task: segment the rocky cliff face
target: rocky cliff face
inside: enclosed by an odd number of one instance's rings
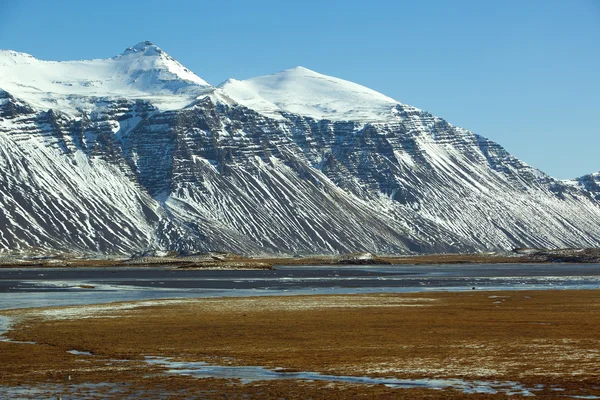
[[[201,251],[214,250],[248,253],[297,253],[308,254],[365,251],[380,253],[451,252],[530,247],[598,246],[600,241],[600,213],[597,180],[579,180],[580,184],[556,180],[510,155],[499,145],[416,108],[402,104],[363,87],[301,69],[213,88],[151,44],[141,43],[117,58],[152,57],[151,76],[138,71],[150,61],[136,59],[135,76],[152,83],[128,92],[74,90],[73,96],[29,89],[21,98],[14,80],[5,85],[0,78],[0,152],[0,249],[25,249],[33,247],[87,252],[126,253],[153,250]],[[69,106],[45,109],[38,106],[54,96]],[[355,103],[359,119],[349,120]],[[55,67],[26,59],[44,69]],[[311,93],[288,93],[309,87]],[[0,57],[0,72],[9,64]],[[119,82],[129,82],[129,75],[119,77]]]
[[[565,183],[574,185],[586,192],[591,196],[597,200],[600,200],[600,171],[595,173],[589,174],[576,179],[575,180],[567,181]]]

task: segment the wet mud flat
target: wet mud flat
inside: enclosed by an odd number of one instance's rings
[[[0,310],[4,309],[79,304],[89,304],[150,299],[238,296],[252,296],[379,293],[478,290],[585,289],[600,289],[600,264],[493,264],[447,265],[433,264],[429,265],[351,266],[338,267],[324,266],[305,266],[279,267],[275,270],[183,270],[167,267],[73,268],[0,268]]]
[[[0,395],[32,393],[34,398],[78,397],[225,398],[473,398],[516,398],[534,396],[545,398],[598,398],[600,390],[600,292],[595,290],[527,291],[382,294],[188,299],[3,311],[6,340],[35,343],[1,342]]]

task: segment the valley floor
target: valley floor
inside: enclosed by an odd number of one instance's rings
[[[161,300],[100,305],[2,311],[4,325],[10,328],[1,343],[0,396],[34,398],[78,397],[227,398],[504,398],[510,393],[514,399],[530,394],[545,398],[600,398],[600,298],[598,290],[546,290],[542,291],[462,292],[231,298]],[[286,372],[305,371],[329,375],[397,379],[414,384],[397,387],[333,380],[255,379],[230,369],[232,380],[221,374],[211,378],[193,373],[199,362],[224,366],[258,366]],[[160,357],[164,362],[154,362],[146,357]]]

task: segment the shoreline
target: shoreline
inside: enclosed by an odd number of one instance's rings
[[[423,266],[404,265],[388,266],[347,266],[283,267],[272,270],[179,270],[161,267],[135,268],[108,268],[0,269],[0,309],[86,304],[171,298],[204,298],[315,295],[339,294],[409,293],[480,291],[498,291],[549,289],[600,289],[600,267],[596,264],[563,265],[559,264],[531,264],[526,266],[517,264],[437,265]]]

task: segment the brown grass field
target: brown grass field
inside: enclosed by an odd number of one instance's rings
[[[150,367],[142,361],[144,356],[165,356],[188,361],[202,361],[223,365],[254,365],[339,375],[408,378],[458,378],[469,380],[514,381],[531,388],[543,384],[536,397],[561,399],[577,396],[600,396],[600,291],[523,291],[313,296],[201,299],[32,310],[13,310],[2,313],[19,319],[8,335],[12,340],[35,341],[37,345],[0,342],[0,385],[15,387],[31,385],[45,388],[55,396],[97,398],[128,396],[154,398],[313,398],[326,399],[381,398],[386,399],[507,398],[506,394],[467,394],[454,389],[393,389],[386,386],[288,380],[255,382],[246,384],[234,380],[197,378],[168,374],[159,366]],[[80,383],[109,383],[89,392]],[[67,354],[72,349],[91,352],[93,356]]]

